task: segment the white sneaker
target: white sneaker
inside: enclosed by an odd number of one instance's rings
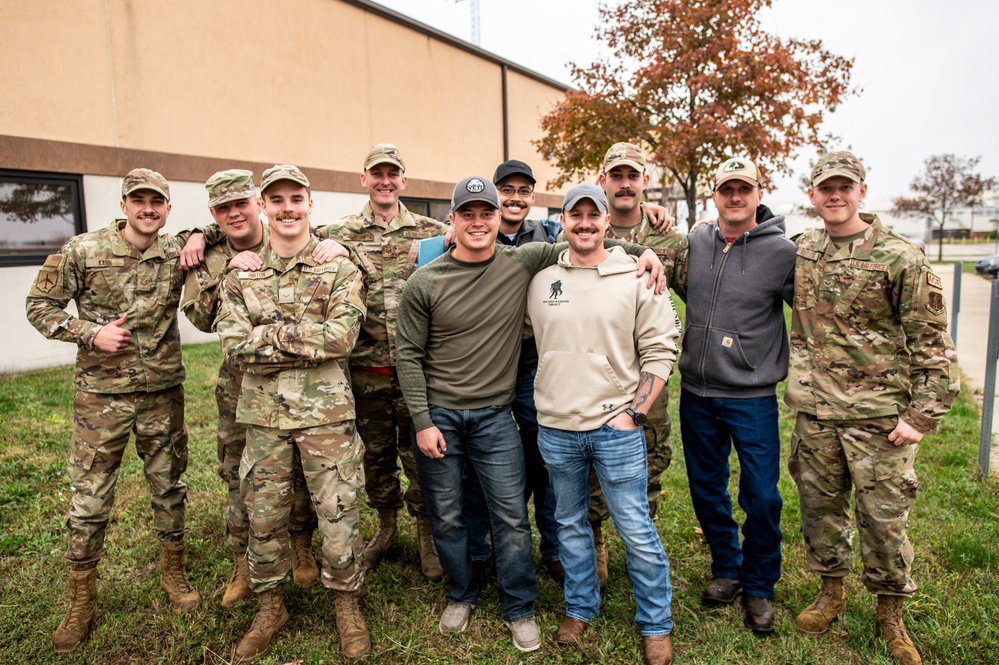
[[[473,608],[473,605],[457,604],[449,603],[442,614],[439,623],[439,632],[446,634],[457,634],[466,630],[468,626],[470,614]]]
[[[519,651],[526,652],[530,652],[539,649],[541,645],[538,628],[534,617],[529,617],[506,624],[510,629],[514,645]]]

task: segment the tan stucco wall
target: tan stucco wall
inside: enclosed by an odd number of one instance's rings
[[[145,151],[269,163],[284,162],[335,171],[356,172],[369,146],[377,142],[396,142],[406,159],[410,178],[450,184],[471,173],[488,175],[503,158],[501,65],[424,33],[340,0],[173,0],[167,2],[80,0],[59,3],[0,0],[0,72],[9,92],[0,108],[0,134]],[[563,95],[561,90],[512,71],[508,73],[510,152],[545,170],[529,141],[539,135],[538,118]]]

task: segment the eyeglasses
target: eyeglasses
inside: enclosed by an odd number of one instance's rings
[[[510,196],[517,194],[525,198],[533,194],[533,187],[525,187],[515,188],[511,186],[498,186],[498,191],[505,196]]]

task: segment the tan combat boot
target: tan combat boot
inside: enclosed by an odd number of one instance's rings
[[[233,663],[249,663],[265,655],[269,652],[273,640],[276,634],[288,621],[288,615],[283,598],[283,587],[279,586],[273,589],[260,593],[257,612],[249,630],[236,648]]]
[[[232,608],[235,604],[251,597],[253,593],[249,585],[248,566],[245,552],[236,555],[235,563],[231,577],[221,602],[222,607]]]
[[[296,584],[303,589],[313,586],[319,579],[319,569],[312,550],[312,543],[313,531],[308,531],[290,535],[293,578]]]
[[[833,577],[823,576],[821,589],[816,599],[796,617],[795,623],[798,630],[801,634],[812,637],[817,637],[826,633],[831,623],[837,619],[839,614],[845,610],[846,604],[846,594],[842,577]]]
[[[335,591],[335,599],[336,621],[341,643],[341,649],[344,656],[349,659],[359,658],[370,653],[371,649],[370,637],[358,605],[358,592]]]
[[[608,553],[607,548],[602,531],[602,522],[599,521],[589,522],[593,532],[594,543],[596,552],[596,563],[598,579],[601,586],[605,583],[609,576],[608,569]]]
[[[172,610],[176,613],[192,610],[198,606],[200,599],[198,592],[190,585],[185,569],[185,558],[186,546],[184,541],[165,541],[161,543],[160,558],[160,568],[161,572],[160,587],[168,594]]]
[[[902,616],[903,596],[878,595],[878,603],[876,615],[876,631],[886,642],[891,653],[896,660],[903,665],[920,665],[922,661],[919,653],[908,635]]]
[[[369,542],[363,553],[364,566],[367,571],[374,571],[389,549],[397,543],[399,535],[397,523],[397,509],[379,509],[379,527],[377,533]]]
[[[422,573],[427,580],[437,582],[443,580],[444,574],[432,534],[429,517],[423,513],[416,516],[418,531],[418,545],[421,561],[421,567]]]
[[[96,617],[97,571],[95,567],[85,570],[70,570],[70,605],[65,616],[53,634],[53,643],[55,652],[61,654],[71,652],[88,637],[90,629]]]

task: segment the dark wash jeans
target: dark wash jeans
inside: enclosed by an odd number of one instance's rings
[[[525,468],[523,448],[509,405],[467,410],[453,410],[430,405],[430,417],[446,441],[447,449],[443,459],[429,459],[414,445],[419,479],[427,504],[433,533],[439,556],[447,578],[446,598],[448,603],[474,605],[480,591],[478,583],[472,578],[467,527],[465,521],[466,499],[463,475],[467,464],[477,474],[484,494],[495,545],[497,577],[503,620],[510,622],[533,616],[538,589],[533,562],[530,527],[524,498]]]
[[[769,598],[774,596],[774,587],[781,575],[781,520],[782,501],[777,484],[780,472],[780,440],[778,426],[778,408],[776,396],[753,398],[704,398],[682,389],[679,410],[684,455],[693,507],[712,554],[712,576],[742,580],[745,595]],[[740,464],[738,503],[746,515],[743,531],[744,540],[740,549],[738,526],[733,517],[731,497],[728,488],[730,475],[729,456],[734,444]]]

